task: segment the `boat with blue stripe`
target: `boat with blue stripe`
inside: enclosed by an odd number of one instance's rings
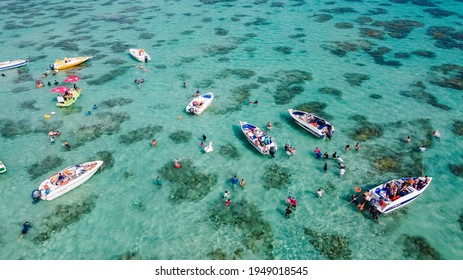
[[[291,116],[296,122],[300,126],[307,131],[316,136],[323,139],[328,137],[330,140],[333,135],[335,130],[334,126],[324,119],[314,114],[294,109],[288,109],[288,111]]]
[[[379,185],[366,192],[364,195],[366,200],[369,201],[370,206],[374,207],[381,213],[386,214],[398,209],[409,204],[421,195],[429,186],[433,178],[425,176],[426,177],[411,177],[392,180]]]
[[[0,71],[5,70],[11,69],[24,66],[27,65],[28,61],[29,60],[12,60],[14,61],[9,61],[1,62],[0,65]]]
[[[246,138],[261,154],[266,155],[270,155],[273,157],[278,148],[274,138],[264,133],[262,129],[256,126],[246,122],[240,121],[240,126],[241,130],[246,137]]]
[[[194,115],[198,115],[200,114],[210,106],[214,98],[214,94],[211,92],[198,96],[191,101],[186,107],[186,112],[191,114]]]

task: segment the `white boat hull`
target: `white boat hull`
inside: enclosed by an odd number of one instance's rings
[[[186,107],[186,112],[191,114],[198,115],[205,111],[211,104],[214,98],[214,93],[210,92],[203,95],[197,97],[192,100]]]
[[[379,212],[384,214],[389,213],[407,205],[413,201],[417,198],[427,189],[433,179],[430,177],[426,179],[428,179],[428,183],[423,185],[420,189],[411,186],[407,186],[402,193],[397,199],[391,199],[387,197],[386,192],[386,184],[390,182],[387,182],[377,186],[369,191],[370,199],[370,205],[375,207]],[[403,184],[406,178],[403,178],[398,180],[394,180],[395,185]],[[413,179],[418,179],[424,182],[426,177],[419,177]],[[385,200],[382,206],[380,201]]]
[[[328,122],[324,119],[313,114],[298,110],[290,109],[288,111],[291,116],[296,122],[300,126],[305,130],[316,136],[320,138],[324,138],[328,136],[331,137],[335,130],[333,126]]]
[[[149,54],[145,51],[143,51],[141,52],[142,49],[130,49],[129,51],[132,57],[141,62],[147,62],[151,60],[151,58]]]
[[[41,193],[41,199],[51,201],[78,187],[84,183],[92,177],[102,165],[104,161],[95,161],[91,162],[87,162],[76,166],[70,166],[56,173],[44,181],[40,184],[38,189]],[[69,176],[59,182],[58,180],[59,173]],[[66,178],[70,179],[66,183]],[[73,174],[77,177],[72,178]]]
[[[272,148],[275,153],[278,149],[277,145],[273,137],[271,137],[266,134],[258,127],[248,123],[240,121],[240,126],[241,130],[245,136],[249,143],[251,143],[261,154],[265,155],[269,155]],[[270,141],[265,143],[266,139]]]
[[[14,68],[21,67],[27,64],[28,62],[28,60],[16,60],[12,61],[8,61],[2,62],[0,64],[0,71],[2,70],[6,70]]]

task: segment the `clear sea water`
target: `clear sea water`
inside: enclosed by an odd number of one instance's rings
[[[212,1],[23,1],[3,0],[0,5],[3,15],[0,19],[0,60],[30,59],[28,67],[1,72],[7,76],[0,78],[0,158],[9,170],[0,176],[0,259],[65,260],[149,259],[172,260],[237,259],[317,260],[334,259],[373,260],[437,259],[463,259],[462,121],[463,57],[463,1],[404,0],[350,1]],[[367,213],[360,213],[349,199],[356,186],[366,189],[393,178],[425,174],[434,178],[431,187],[413,203],[374,222]],[[77,189],[53,201],[33,204],[30,194],[44,180],[63,167],[102,158],[106,163],[102,170]],[[326,117],[337,129],[332,141],[317,139],[294,124],[288,113],[288,108],[306,108]],[[270,120],[274,128],[268,133],[275,138],[280,147],[275,158],[263,157],[245,140],[238,127],[240,119],[262,127]],[[71,108],[59,109],[48,85],[38,90],[34,85],[35,78],[62,83],[68,75],[79,75],[83,94]],[[39,77],[57,58],[93,55],[88,63],[45,78]],[[197,90],[215,93],[215,101],[201,116],[189,116],[184,109]],[[336,163],[329,158],[327,172],[322,171],[324,160],[314,158],[315,146],[330,154],[336,152],[345,161],[346,174],[340,178]],[[129,56],[128,48],[145,48],[154,59],[142,68]],[[288,220],[284,216],[286,196],[294,196],[298,201],[297,209]],[[203,132],[214,145],[214,152],[205,154],[199,146]],[[232,189],[229,180],[234,174],[246,180],[245,188]],[[47,133],[52,128],[62,132],[54,145],[50,144]],[[297,153],[288,159],[283,150],[285,142],[295,147]],[[17,240],[26,219],[33,225],[24,238]],[[225,190],[231,192],[231,206],[226,208],[222,195]],[[172,162],[177,158],[184,163],[183,169],[175,169]],[[441,142],[433,139],[431,133],[437,129],[442,134]],[[326,189],[323,198],[317,198],[317,188]],[[157,176],[163,177],[162,186],[152,183]],[[416,151],[420,144],[428,148],[423,154]],[[139,88],[133,81],[141,78],[146,80]],[[71,143],[70,152],[61,145],[64,141]],[[159,144],[154,148],[149,144],[154,137]],[[53,111],[57,112],[49,120],[43,117]],[[411,143],[404,143],[407,135],[411,136]],[[358,141],[361,151],[352,149]],[[352,147],[350,151],[343,151],[347,143]],[[248,104],[257,99],[258,105]]]

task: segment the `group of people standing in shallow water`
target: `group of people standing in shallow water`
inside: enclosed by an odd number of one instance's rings
[[[297,201],[295,197],[288,196],[286,200],[287,207],[285,211],[285,215],[288,219],[295,209],[296,211]]]
[[[246,185],[244,178],[243,179],[242,177],[240,182],[239,178],[235,174],[234,176],[230,178],[231,186],[234,189],[236,189],[237,185],[239,184],[244,191],[245,183]],[[230,206],[231,204],[231,198],[230,200],[231,194],[232,193],[226,190],[223,195],[223,197],[225,200],[225,206]]]
[[[337,161],[339,169],[339,172],[340,176],[343,176],[345,172],[345,167],[344,162],[342,158],[338,157],[337,152],[334,152],[331,156],[333,160]],[[316,147],[314,150],[317,160],[322,158],[325,160],[329,159],[329,155],[326,151],[322,156],[322,153],[319,147]],[[327,172],[328,168],[328,163],[324,162],[323,168],[324,172]],[[358,152],[360,149],[360,144],[356,142],[355,149]],[[350,150],[350,145],[346,145],[344,149],[346,152]]]

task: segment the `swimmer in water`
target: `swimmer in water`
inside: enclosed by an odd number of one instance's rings
[[[292,213],[291,206],[288,205],[285,211],[285,215],[288,219],[289,218],[291,213]]]
[[[289,206],[291,203],[291,196],[288,196],[288,198],[286,200],[287,205]]]
[[[434,136],[436,140],[440,141],[440,136],[441,138],[439,131],[438,130],[434,130],[433,132],[433,136]]]
[[[160,185],[162,185],[162,178],[159,176],[158,176],[155,181],[155,184]]]
[[[23,228],[19,237],[19,239],[21,239],[25,236],[24,235],[28,233],[28,230],[33,226],[27,221],[23,224]]]

